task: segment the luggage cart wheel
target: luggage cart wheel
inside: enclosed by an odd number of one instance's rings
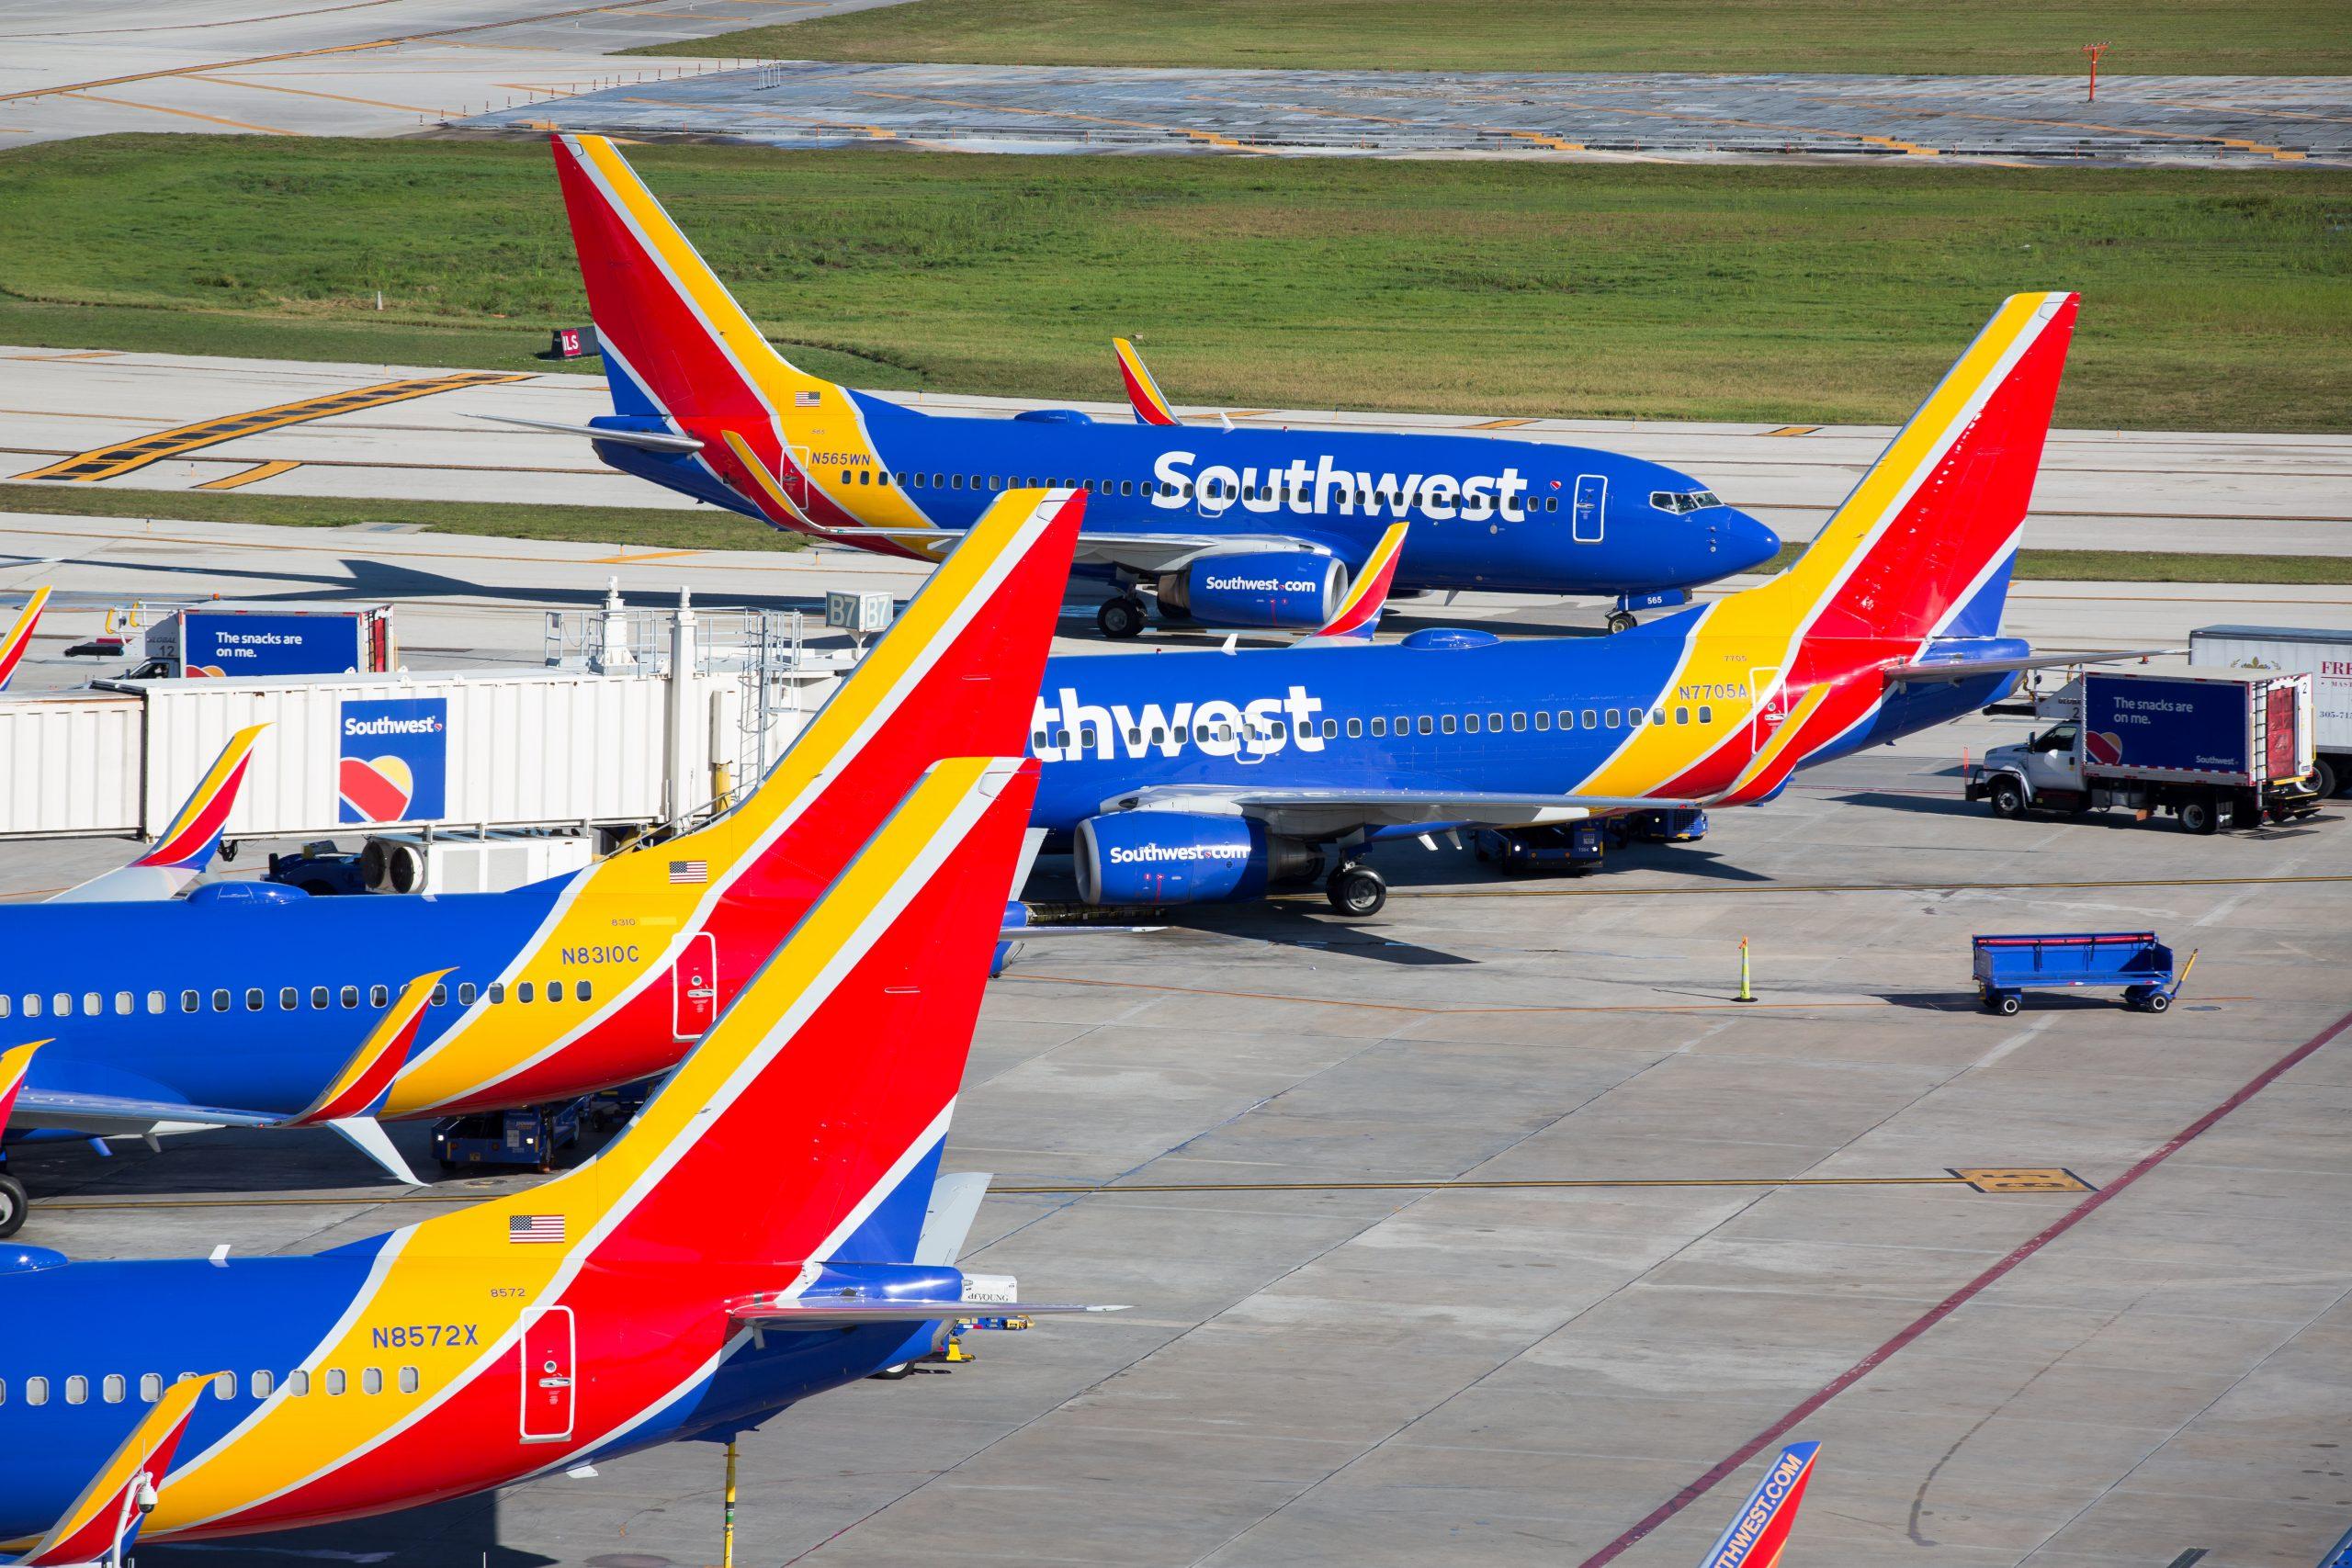
[[[2162,1013],[2167,1010],[2171,1004],[2171,998],[2164,991],[2155,991],[2147,996],[2143,1004],[2144,1010],[2152,1013]]]
[[[12,1235],[22,1226],[29,1208],[28,1195],[22,1183],[11,1175],[0,1174],[0,1240]]]
[[[2004,1016],[2014,1015],[2019,1011],[2021,1004],[2021,998],[2017,993],[2002,992],[1995,998],[1992,1004],[1996,1011]]]

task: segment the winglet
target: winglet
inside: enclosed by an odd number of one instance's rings
[[[30,645],[34,631],[53,589],[45,585],[34,591],[15,623],[5,635],[0,635],[0,692],[6,689],[16,669]]]
[[[1374,634],[1393,583],[1408,525],[1401,522],[1390,525],[1356,574],[1343,601],[1329,621],[1309,639],[1347,638],[1369,641]]]
[[[1126,393],[1138,423],[1148,425],[1170,426],[1180,423],[1134,344],[1125,337],[1115,337],[1114,344]]]
[[[406,1058],[435,988],[453,970],[443,969],[413,977],[335,1077],[309,1107],[282,1124],[289,1126],[311,1126],[366,1116],[382,1099]]]
[[[1729,1529],[1702,1560],[1700,1568],[1774,1568],[1783,1554],[1820,1443],[1808,1441],[1786,1447],[1736,1516]]]
[[[23,1568],[60,1568],[63,1565],[121,1561],[145,1519],[200,1396],[220,1373],[187,1377],[168,1386],[66,1512],[31,1551],[14,1561]]]
[[[0,1052],[0,1131],[5,1131],[17,1094],[27,1077],[31,1061],[37,1050],[50,1041],[42,1039]]]

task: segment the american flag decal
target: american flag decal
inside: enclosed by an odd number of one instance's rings
[[[799,390],[795,392],[795,406],[799,407],[816,407],[820,405],[820,393],[815,390]]]
[[[558,1214],[515,1214],[509,1217],[508,1239],[511,1244],[545,1243],[560,1244],[565,1241],[566,1224],[564,1216]]]
[[[705,884],[707,880],[707,861],[698,860],[670,861],[668,879],[672,885]]]

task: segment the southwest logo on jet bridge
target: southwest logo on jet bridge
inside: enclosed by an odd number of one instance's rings
[[[340,706],[338,778],[341,822],[357,824],[432,818],[445,815],[447,730],[447,699],[345,700]]]
[[[1083,703],[1074,688],[1059,688],[1057,704],[1048,704],[1042,694],[1035,705],[1031,728],[1034,753],[1042,763],[1082,760],[1090,754],[1097,761],[1138,760],[1153,752],[1173,759],[1190,746],[1211,757],[1269,756],[1295,743],[1302,752],[1320,752],[1325,744],[1315,725],[1324,703],[1295,683],[1283,697],[1262,697],[1241,704],[1221,699],[1127,707]]]
[[[1331,456],[1294,459],[1284,468],[1233,467],[1216,463],[1193,473],[1197,453],[1173,449],[1157,457],[1153,506],[1176,511],[1192,505],[1206,515],[1217,515],[1236,502],[1247,513],[1383,516],[1404,519],[1415,513],[1439,522],[1495,510],[1504,521],[1525,521],[1528,510],[1521,499],[1530,488],[1517,468],[1506,467],[1499,475],[1382,474],[1336,469]]]

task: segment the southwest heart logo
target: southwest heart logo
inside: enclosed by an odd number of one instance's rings
[[[2117,765],[2122,761],[2122,738],[2118,733],[2092,731],[2085,736],[2085,749],[2091,761],[2101,765]]]
[[[372,759],[345,758],[340,761],[339,792],[344,803],[368,821],[393,821],[402,818],[414,794],[413,775],[406,761],[392,755]]]

